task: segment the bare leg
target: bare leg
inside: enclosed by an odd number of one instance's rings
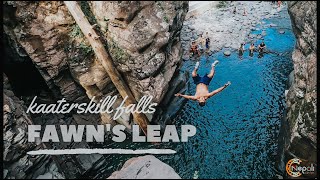
[[[212,66],[210,73],[207,75],[209,78],[213,78],[213,77],[215,73],[215,69],[214,68],[216,67]]]
[[[197,69],[194,69],[192,72],[192,77],[196,77],[197,75]]]
[[[207,75],[209,78],[213,78],[213,77],[215,73],[215,69],[214,69],[217,63],[218,65],[219,61],[217,59],[211,66],[211,70],[209,74]]]
[[[197,62],[193,71],[192,72],[192,77],[196,77],[197,76],[197,72],[200,62]]]

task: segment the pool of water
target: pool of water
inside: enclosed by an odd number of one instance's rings
[[[155,155],[159,159],[168,164],[183,178],[193,178],[195,173],[201,178],[275,178],[275,159],[279,157],[277,153],[280,124],[285,108],[284,93],[289,73],[293,70],[291,55],[295,43],[295,39],[291,29],[291,24],[288,14],[283,10],[281,17],[268,20],[264,20],[265,24],[258,25],[259,31],[252,31],[252,34],[259,34],[263,30],[267,32],[264,41],[271,53],[265,54],[261,59],[256,52],[251,58],[246,51],[240,59],[236,51],[232,51],[231,56],[227,57],[223,55],[223,50],[210,56],[204,55],[200,57],[200,67],[198,72],[201,76],[210,70],[211,63],[217,59],[221,62],[216,66],[216,73],[209,87],[210,91],[220,87],[228,81],[232,83],[227,89],[208,100],[205,107],[198,106],[197,102],[189,101],[185,104],[174,120],[177,127],[186,124],[197,126],[197,134],[186,143],[163,143],[156,145],[148,143],[132,143],[129,139],[124,143],[114,143],[107,146],[111,148],[128,148],[132,149],[153,148],[169,148],[177,151],[176,155]],[[125,161],[134,156],[130,155],[109,155],[110,164],[93,176],[102,177],[120,169]],[[190,75],[196,61],[186,59],[180,72],[188,71]],[[195,94],[195,86],[190,77],[188,94]],[[277,27],[262,27],[271,23],[277,24]],[[279,34],[278,30],[284,30],[286,34]],[[263,40],[257,40],[253,42],[257,45]],[[249,43],[245,46],[248,50]]]

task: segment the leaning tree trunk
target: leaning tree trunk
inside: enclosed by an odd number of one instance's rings
[[[123,98],[128,97],[126,101],[126,105],[133,104],[137,103],[130,89],[121,76],[114,65],[112,59],[104,47],[103,43],[100,41],[99,37],[90,24],[85,15],[76,1],[63,1],[78,25],[85,36],[88,40],[92,47],[98,59],[108,74],[111,80]],[[146,136],[147,134],[147,130],[148,120],[145,114],[141,113],[133,113],[133,117],[135,121],[140,127]]]

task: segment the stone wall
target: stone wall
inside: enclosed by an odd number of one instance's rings
[[[316,162],[317,148],[316,150],[317,142],[317,120],[316,116],[317,92],[316,82],[317,72],[317,60],[316,56],[317,50],[317,16],[316,1],[300,1],[298,2],[288,2],[288,9],[291,19],[294,33],[297,39],[295,48],[292,57],[294,66],[293,77],[294,78],[290,87],[286,94],[287,110],[287,117],[289,133],[288,141],[285,146],[286,150],[286,160],[285,162],[293,157],[297,157],[312,162]]]

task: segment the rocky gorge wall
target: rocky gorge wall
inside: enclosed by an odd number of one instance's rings
[[[127,82],[138,101],[143,95],[152,95],[154,103],[161,103],[164,98],[168,96],[167,92],[175,72],[181,61],[182,51],[180,41],[180,32],[188,7],[188,2],[80,2],[81,7],[91,24],[96,24],[97,31],[104,42],[118,70]],[[97,60],[88,42],[62,2],[16,2],[6,1],[4,9],[4,30],[14,52],[20,52],[24,56],[28,56],[41,75],[49,89],[53,92],[55,98],[63,97],[70,101],[86,101],[95,96],[97,101],[108,95],[117,95],[118,93],[104,69]],[[102,122],[109,122],[111,118],[101,115]],[[124,123],[129,117],[123,117],[120,123]],[[148,119],[152,120],[153,116],[151,114]],[[118,99],[119,104],[123,99]]]
[[[20,115],[14,117],[19,118],[31,101],[34,95],[38,96],[38,102],[55,103],[56,100],[63,98],[72,102],[88,102],[94,95],[97,103],[101,98],[110,95],[119,95],[105,70],[97,59],[90,45],[75,22],[62,1],[19,2],[7,1],[3,3],[4,16],[3,20],[5,56],[4,69],[7,90],[3,94],[8,99],[4,104],[4,113],[12,113],[13,106],[21,105]],[[174,2],[121,2],[81,1],[80,5],[88,20],[95,28],[110,55],[117,69],[121,74],[133,93],[137,101],[144,95],[153,95],[153,103],[158,103],[156,114],[146,114],[151,123],[164,125],[170,122],[170,118],[180,109],[177,107],[169,108],[176,103],[182,106],[182,99],[174,97],[174,93],[186,91],[187,75],[177,72],[181,63],[182,51],[180,41],[180,33],[188,8],[188,2],[184,1]],[[90,172],[99,170],[107,159],[100,155],[85,156],[81,155],[71,156],[61,156],[57,159],[52,159],[47,156],[39,156],[37,163],[25,165],[26,151],[42,147],[38,144],[26,147],[22,142],[26,142],[26,127],[23,119],[14,123],[14,118],[7,118],[7,122],[4,127],[7,142],[6,146],[8,154],[5,160],[7,178],[35,178],[39,176],[62,176],[66,178],[74,178],[82,176],[95,177],[100,174],[90,174]],[[32,123],[41,125],[50,124],[93,124],[114,123],[109,114],[91,115],[73,115],[45,115],[41,116],[31,115],[27,117]],[[91,147],[85,143],[78,144],[68,143],[53,143],[48,146],[54,148],[72,148]],[[129,113],[121,117],[116,123],[125,125],[129,132],[133,121]],[[15,170],[21,170],[29,168],[21,177]],[[119,98],[113,107],[118,107],[123,98]],[[46,164],[46,169],[40,168],[36,171],[42,162]],[[59,173],[55,168],[59,167]]]
[[[3,94],[3,127],[4,135],[3,133],[4,143],[3,161],[4,169],[4,177],[8,179],[15,178],[23,179],[26,178],[35,178],[41,175],[46,174],[56,178],[64,178],[57,170],[56,164],[52,160],[49,155],[42,155],[34,157],[31,157],[26,154],[27,151],[43,148],[42,144],[35,143],[31,143],[27,141],[27,125],[30,124],[30,116],[26,114],[25,109],[23,102],[17,97],[13,93],[10,85],[6,76],[4,76],[3,87],[4,87]]]
[[[295,157],[315,163],[317,159],[317,116],[316,118],[317,108],[317,60],[316,56],[317,50],[317,16],[316,1],[309,1],[305,2],[300,1],[298,2],[288,2],[288,10],[291,18],[293,30],[296,37],[296,45],[292,57],[294,69],[291,75],[290,89],[286,92],[287,114],[288,129],[289,133],[287,142],[285,145],[286,156],[285,163],[293,157]]]

